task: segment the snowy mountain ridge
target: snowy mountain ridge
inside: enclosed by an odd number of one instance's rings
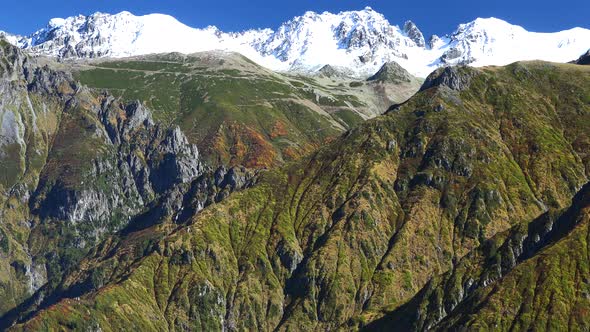
[[[277,30],[263,29],[226,33],[212,26],[201,29],[192,28],[167,15],[157,14],[138,16],[125,12],[112,15],[98,12],[89,16],[79,16],[52,19],[46,27],[28,36],[23,37],[6,34],[8,41],[35,54],[67,58],[124,57],[144,54],[173,52],[190,53],[220,49],[241,53],[261,65],[279,71],[315,72],[327,65],[336,68],[340,67],[359,76],[368,76],[375,73],[384,63],[395,61],[414,75],[423,77],[442,65],[467,64],[475,66],[502,65],[521,60],[539,60],[566,62],[577,58],[590,47],[590,29],[576,28],[554,33],[534,33],[496,18],[477,19],[471,22],[459,25],[456,31],[444,37],[432,36],[427,42],[418,27],[409,20],[401,27],[392,24],[381,14],[368,7],[359,11],[347,11],[336,14],[325,12],[320,14],[310,11],[282,24]]]

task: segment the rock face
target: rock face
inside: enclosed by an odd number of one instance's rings
[[[408,20],[404,23],[403,28],[404,33],[413,41],[415,42],[417,46],[421,47],[425,47],[426,45],[424,37],[422,33],[418,28],[413,22]]]
[[[47,160],[48,166],[41,171],[39,183],[29,202],[31,212],[39,225],[33,230],[31,237],[37,241],[52,240],[57,237],[54,230],[61,229],[69,235],[58,243],[57,255],[50,257],[50,263],[60,259],[62,251],[74,249],[83,252],[94,246],[104,237],[129,227],[147,227],[153,223],[178,222],[187,200],[195,206],[193,214],[210,204],[221,201],[231,192],[241,189],[250,184],[252,173],[240,168],[220,169],[215,173],[201,163],[197,147],[190,143],[177,126],[170,128],[154,123],[149,110],[137,102],[125,104],[109,95],[101,95],[96,98],[97,103],[88,110],[80,109],[88,97],[76,96],[69,101],[64,116],[70,115],[73,122],[62,125],[56,136],[62,142],[54,147]],[[77,127],[87,125],[84,137],[77,136]],[[49,269],[50,278],[54,278],[62,272]],[[61,170],[51,166],[60,164]],[[76,143],[67,143],[72,137]]]
[[[590,65],[590,51],[589,49],[586,53],[581,56],[580,57],[576,62],[577,64],[582,65]]]
[[[111,96],[104,95],[99,97],[100,105],[94,108],[94,115],[101,123],[93,129],[96,136],[95,140],[102,142],[110,152],[91,161],[91,166],[86,174],[76,174],[82,177],[80,184],[68,185],[68,179],[58,176],[57,180],[51,170],[41,173],[41,181],[31,200],[32,211],[45,219],[65,220],[74,224],[92,222],[104,225],[122,217],[118,214],[129,216],[137,214],[147,202],[180,184],[191,182],[204,172],[196,146],[189,144],[183,133],[176,127],[168,129],[155,125],[148,110],[138,102],[122,105]],[[112,232],[125,225],[125,221],[121,220],[122,224],[105,227],[94,233],[99,238],[107,230]],[[75,112],[79,100],[73,99],[67,112]],[[69,132],[61,132],[65,136]]]
[[[0,313],[5,313],[42,286],[47,280],[45,264],[33,262],[27,241],[31,226],[31,221],[28,203],[37,186],[39,175],[48,156],[59,119],[57,108],[71,98],[77,89],[69,74],[55,72],[46,67],[41,67],[15,47],[0,38],[0,271],[0,309]]]
[[[317,74],[323,77],[332,78],[346,78],[347,74],[343,71],[333,67],[333,66],[329,65],[325,65],[318,70]]]
[[[443,39],[436,35],[432,35],[429,39],[428,42],[428,46],[430,49],[434,49],[438,48],[445,43]]]
[[[246,187],[255,182],[256,173],[241,167],[212,169],[203,163],[196,145],[190,143],[178,126],[163,125],[154,121],[151,111],[138,101],[127,103],[107,93],[98,94],[77,83],[70,74],[42,66],[17,48],[0,38],[0,270],[9,272],[0,274],[0,316],[13,309],[34,293],[41,296],[53,287],[63,272],[75,266],[81,257],[103,239],[127,228],[148,227],[154,223],[179,223],[185,213],[196,214],[207,205],[223,200],[232,192]]]
[[[468,67],[445,67],[435,71],[427,77],[420,89],[422,91],[438,86],[443,86],[456,91],[461,91],[468,88],[472,78],[476,73],[477,71]]]

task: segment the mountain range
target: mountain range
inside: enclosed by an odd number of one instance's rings
[[[590,144],[590,66],[532,61],[501,67],[446,67],[435,70],[409,100],[391,105],[385,114],[356,124],[329,141],[308,135],[333,126],[334,121],[319,121],[306,110],[293,104],[281,107],[291,95],[305,105],[313,100],[298,90],[306,78],[286,76],[280,80],[233,54],[161,55],[92,63],[58,63],[32,56],[0,39],[1,140],[0,145],[0,328],[12,331],[65,330],[224,331],[351,330],[540,330],[588,329],[588,259]],[[230,127],[236,121],[282,148],[281,143],[320,142],[313,149],[277,166],[216,166],[204,159],[202,150],[214,140],[202,142],[197,137],[211,118],[223,120],[214,128]],[[240,140],[228,152],[261,148],[261,140]],[[397,68],[390,64],[371,80],[387,79]],[[236,62],[242,71],[223,66]]]
[[[420,30],[413,22],[409,21],[400,26],[391,24],[383,15],[368,7],[359,11],[346,11],[335,14],[327,12],[322,13],[308,12],[284,23],[275,30],[269,28],[236,32],[224,32],[212,26],[202,29],[191,28],[170,16],[159,14],[136,16],[127,11],[112,15],[99,12],[91,15],[52,19],[46,26],[29,36],[18,36],[5,33],[10,42],[35,54],[69,58],[123,57],[156,53],[174,52],[189,53],[222,49],[240,53],[263,66],[276,71],[315,73],[327,64],[349,75],[367,77],[375,73],[384,63],[395,61],[415,76],[424,77],[437,68],[446,65],[469,64],[473,66],[504,65],[521,60],[541,60],[559,62],[567,62],[575,59],[589,48],[590,30],[578,28],[552,33],[528,32],[523,28],[496,18],[479,18],[471,22],[459,25],[456,30],[441,37],[434,35],[426,39]]]
[[[214,28],[192,29],[165,15],[97,14],[55,20],[31,36],[0,35],[0,331],[474,331],[586,331],[590,329],[590,137],[590,61],[588,30],[578,28],[551,34],[532,33],[497,19],[480,19],[461,25],[453,34],[426,39],[413,22],[394,27],[380,14],[368,9],[337,14],[309,12],[274,29],[227,33]],[[540,57],[561,62],[515,61]]]

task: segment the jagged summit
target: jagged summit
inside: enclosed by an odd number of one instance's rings
[[[425,47],[426,45],[424,37],[422,33],[418,28],[412,21],[409,20],[404,23],[403,30],[406,35],[420,47]]]
[[[553,33],[536,33],[496,18],[479,18],[471,22],[459,25],[455,31],[442,37],[432,36],[427,42],[419,28],[411,21],[405,22],[402,27],[391,23],[380,13],[368,7],[361,10],[336,13],[309,11],[282,24],[275,30],[268,28],[226,33],[213,26],[198,29],[187,26],[170,16],[161,14],[137,16],[125,11],[114,15],[99,12],[88,16],[80,15],[67,18],[52,19],[46,27],[29,36],[23,37],[6,34],[10,42],[36,54],[68,58],[121,57],[170,52],[190,53],[220,49],[239,52],[259,64],[273,70],[314,73],[327,64],[336,68],[345,68],[357,77],[367,77],[378,71],[384,63],[394,61],[415,76],[425,77],[435,69],[445,65],[468,64],[473,66],[504,65],[515,61],[539,59],[548,61],[567,62],[587,50],[590,30],[579,28]]]

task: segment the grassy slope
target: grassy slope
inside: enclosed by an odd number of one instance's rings
[[[128,221],[130,216],[143,208],[137,204],[137,197],[125,197],[116,201],[125,201],[121,208],[115,208],[111,220],[89,221],[73,224],[39,214],[64,206],[65,202],[55,202],[44,199],[49,196],[65,199],[65,191],[80,192],[86,189],[95,189],[107,195],[122,187],[116,170],[97,176],[92,174],[97,159],[115,165],[119,151],[101,136],[102,127],[95,113],[101,97],[82,88],[77,92],[75,103],[66,104],[62,95],[73,95],[77,89],[72,81],[52,72],[50,68],[70,69],[70,65],[58,64],[48,61],[49,68],[39,69],[46,59],[32,59],[0,39],[0,86],[2,105],[0,112],[0,262],[0,315],[18,306],[46,281],[53,283],[60,274],[74,265],[100,236],[96,234],[96,230],[112,232]],[[95,68],[78,75],[92,85],[115,87],[112,91],[126,99],[146,98],[146,104],[160,109],[155,115],[156,120],[167,125],[176,123],[189,130],[194,140],[202,140],[203,150],[222,154],[221,161],[259,167],[273,165],[285,159],[294,159],[341,132],[346,127],[364,121],[358,112],[364,112],[357,97],[346,94],[347,89],[341,88],[338,100],[330,96],[314,80],[303,77],[285,77],[268,72],[238,55],[206,54],[199,58],[157,56],[151,61],[105,63],[106,68]],[[42,82],[37,88],[24,73],[25,62],[31,76],[38,75]],[[199,139],[198,133],[212,130]],[[55,188],[63,192],[52,196]]]
[[[397,329],[402,330],[484,330],[588,330],[587,314],[590,307],[587,296],[590,286],[585,276],[588,272],[588,247],[590,192],[589,183],[576,196],[568,209],[551,211],[528,223],[523,223],[495,236],[461,260],[451,271],[436,277],[408,303],[367,326],[367,330]]]
[[[175,229],[159,241],[161,228],[152,228],[130,236],[129,241],[109,249],[108,243],[98,249],[74,272],[64,279],[61,289],[71,291],[88,284],[80,299],[65,299],[41,312],[20,329],[62,326],[77,328],[99,325],[104,331],[132,325],[145,329],[187,328],[288,329],[317,329],[368,322],[379,316],[383,308],[394,310],[417,293],[431,277],[452,268],[452,264],[492,236],[541,214],[547,207],[562,208],[587,179],[589,163],[587,134],[590,117],[590,71],[579,66],[534,62],[481,70],[460,68],[460,75],[472,76],[469,87],[459,92],[441,86],[425,90],[387,115],[365,123],[314,155],[265,175],[260,184],[202,212],[187,225]],[[138,239],[150,235],[154,244],[146,251],[134,252]]]
[[[588,208],[578,216],[580,224],[566,237],[518,266],[500,281],[478,292],[475,299],[471,300],[469,305],[460,309],[440,325],[441,329],[484,330],[588,330],[590,326],[588,319],[590,304],[588,297],[590,290],[590,284],[586,276],[590,273],[589,262],[588,238],[590,233]]]
[[[284,76],[265,70],[237,53],[210,52],[186,56],[175,54],[152,56],[105,62],[91,62],[89,66],[79,66],[78,78],[90,87],[107,90],[128,100],[137,99],[144,101],[148,107],[159,111],[153,115],[158,122],[178,124],[187,135],[213,163],[238,164],[255,167],[266,167],[294,159],[317,148],[344,130],[384,111],[391,103],[405,100],[418,89],[418,82],[414,81],[398,85],[400,90],[384,92],[383,87],[368,83],[352,88],[348,81],[344,82],[297,76]]]

